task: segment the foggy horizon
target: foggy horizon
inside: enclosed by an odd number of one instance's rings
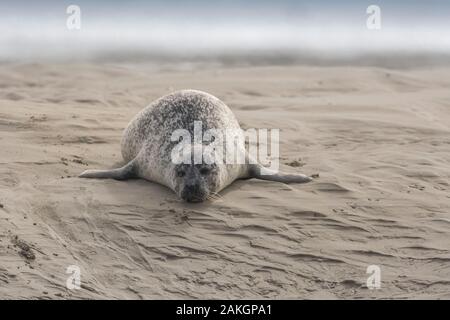
[[[265,1],[254,3],[239,1],[220,1],[210,2],[199,0],[187,4],[179,1],[167,3],[161,1],[121,3],[114,1],[93,4],[86,1],[44,1],[40,3],[26,4],[21,0],[12,5],[0,4],[0,60],[85,59],[111,55],[151,57],[159,55],[176,56],[204,56],[244,54],[256,55],[273,52],[291,54],[344,57],[385,53],[450,54],[450,33],[449,22],[450,4],[443,1],[398,1],[394,3],[386,1],[343,1],[338,4],[330,1],[322,1],[312,4],[301,1],[282,1],[275,4]],[[70,30],[65,26],[68,15],[65,10],[71,3],[81,7],[81,30]],[[381,30],[369,30],[366,25],[367,16],[366,9],[371,3],[381,7]]]

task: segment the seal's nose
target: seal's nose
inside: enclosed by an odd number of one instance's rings
[[[182,192],[181,196],[183,200],[190,202],[199,202],[203,201],[203,197],[204,195],[201,189],[200,184],[196,183],[192,184],[190,184],[185,186]]]
[[[196,194],[194,193],[199,193],[200,191],[200,184],[196,183],[193,184],[185,186],[187,187],[185,188],[191,193]]]

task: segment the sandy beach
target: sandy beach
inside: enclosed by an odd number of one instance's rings
[[[147,64],[57,64],[0,64],[0,298],[182,299],[239,298],[271,299],[450,298],[450,179],[450,67],[396,69],[362,66],[236,66],[196,65],[158,66]],[[136,113],[157,98],[173,91],[188,88],[209,92],[224,101],[233,111],[244,128],[280,128],[281,170],[320,176],[313,183],[298,185],[254,180],[240,181],[223,191],[221,200],[190,204],[180,201],[173,192],[159,185],[141,180],[121,181],[79,179],[78,174],[87,169],[111,168],[121,164],[120,141],[123,130]],[[378,265],[381,270],[381,289],[369,290],[366,286],[368,265]],[[66,269],[73,264],[81,269],[81,290],[68,290]]]

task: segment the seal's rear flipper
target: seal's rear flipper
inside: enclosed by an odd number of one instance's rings
[[[134,178],[138,178],[135,171],[135,167],[133,162],[131,162],[126,165],[120,168],[108,170],[88,170],[79,175],[80,178],[87,178],[108,179],[125,180]]]
[[[258,164],[250,165],[249,172],[250,177],[263,180],[273,181],[285,183],[305,183],[309,182],[313,180],[313,178],[307,176],[302,174],[288,174],[275,171],[264,167]]]

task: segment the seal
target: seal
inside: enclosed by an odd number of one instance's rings
[[[212,198],[237,179],[245,179],[254,178],[285,183],[307,183],[313,179],[303,174],[287,174],[274,171],[263,166],[250,158],[245,150],[239,149],[239,153],[244,153],[247,161],[231,163],[220,161],[194,161],[186,162],[174,161],[174,154],[184,154],[187,148],[180,148],[174,153],[174,148],[187,138],[181,135],[174,141],[174,131],[181,130],[189,135],[196,135],[196,124],[201,124],[201,130],[225,130],[237,132],[242,131],[236,118],[230,109],[219,99],[207,93],[195,90],[181,90],[162,97],[153,102],[134,117],[124,132],[121,145],[123,159],[126,163],[123,167],[110,170],[87,170],[80,175],[81,178],[109,178],[120,180],[139,178],[158,183],[171,189],[182,199],[189,202],[200,202]],[[197,147],[208,145],[203,141],[194,141],[190,140],[189,147],[195,157]],[[241,134],[237,134],[240,142],[244,139]],[[218,155],[215,150],[212,155]]]

